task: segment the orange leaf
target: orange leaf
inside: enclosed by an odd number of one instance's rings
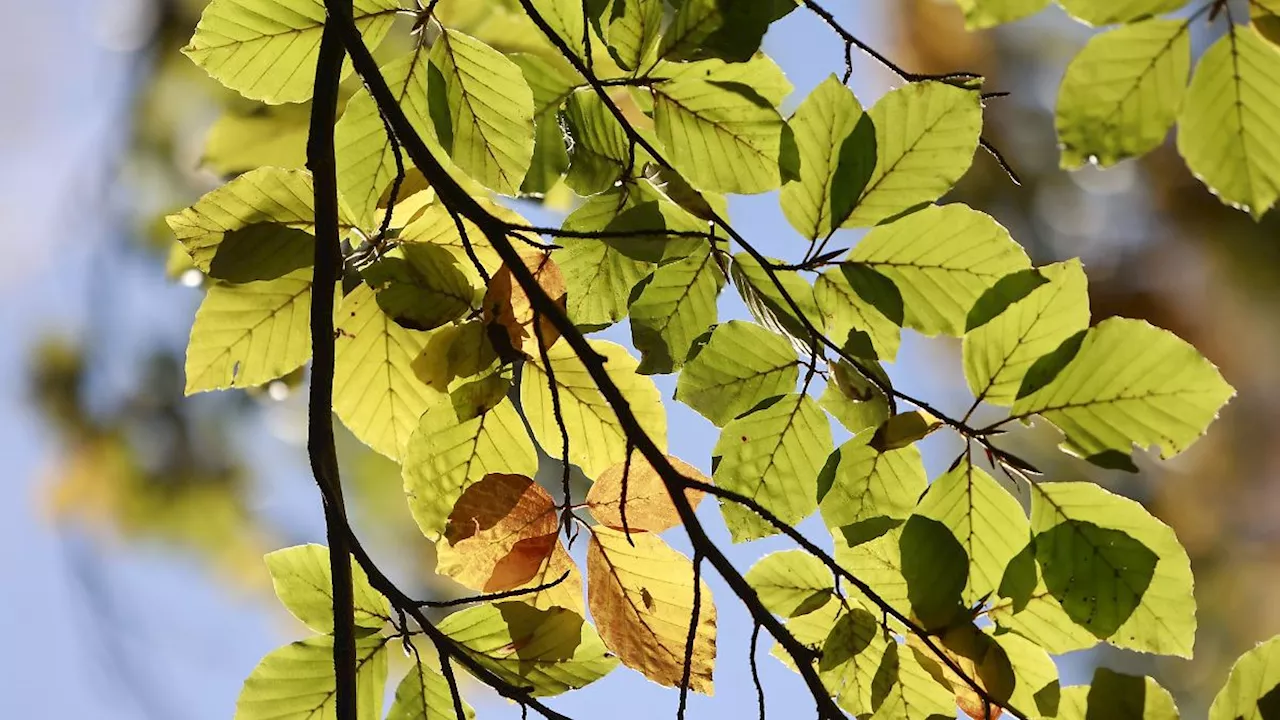
[[[448,519],[444,537],[438,545],[438,572],[470,588],[487,592],[500,592],[524,585],[534,578],[556,548],[558,523],[554,503],[549,494],[532,480],[522,475],[493,473],[467,488],[455,505]]]
[[[563,542],[557,542],[550,555],[537,571],[532,579],[521,587],[530,588],[549,584],[568,574],[563,580],[548,588],[513,598],[527,603],[538,609],[543,610],[559,607],[571,610],[580,615],[585,615],[582,574],[565,548]]]
[[[484,323],[493,330],[500,328],[505,331],[512,350],[522,352],[531,357],[539,357],[538,337],[535,333],[533,323],[535,313],[529,298],[505,264],[493,275],[485,295],[483,306]],[[566,282],[558,266],[551,258],[548,252],[522,253],[521,258],[540,286],[562,311],[566,306]],[[540,319],[542,340],[548,348],[559,339],[559,333],[546,317]]]
[[[626,489],[626,529],[633,531],[661,532],[682,524],[679,515],[664,482],[652,465],[636,452],[628,468],[626,463],[619,463],[601,473],[587,494],[586,502],[591,513],[600,523],[613,528],[624,529],[622,518],[622,497],[624,470],[627,476]],[[668,455],[668,459],[679,473],[689,479],[706,483],[710,482],[699,470],[677,458]],[[704,496],[704,492],[686,489],[685,496],[695,509]]]

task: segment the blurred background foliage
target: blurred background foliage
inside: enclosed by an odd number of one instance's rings
[[[1170,144],[1144,158],[1107,171],[1061,172],[1053,129],[1053,105],[1063,68],[1091,32],[1054,10],[996,30],[969,33],[951,0],[881,0],[882,27],[867,33],[902,66],[921,72],[975,71],[987,77],[987,88],[1012,93],[987,105],[988,136],[1006,155],[1023,182],[1015,187],[990,158],[981,157],[953,196],[998,217],[1039,264],[1080,255],[1088,268],[1095,321],[1114,314],[1147,319],[1195,343],[1240,391],[1223,418],[1194,449],[1173,463],[1142,462],[1140,475],[1109,474],[1051,452],[1055,434],[1045,431],[1020,451],[1059,480],[1086,475],[1143,501],[1175,529],[1193,559],[1200,610],[1195,660],[1151,663],[1140,656],[1108,658],[1108,663],[1153,672],[1176,693],[1187,717],[1200,716],[1233,658],[1280,628],[1280,443],[1270,435],[1280,429],[1280,213],[1257,222],[1220,204],[1188,172]],[[121,550],[159,547],[234,587],[269,601],[269,583],[260,559],[263,552],[312,537],[298,519],[295,505],[320,506],[313,490],[302,484],[285,493],[271,486],[274,474],[302,464],[306,406],[295,376],[254,392],[182,398],[182,355],[191,308],[181,304],[170,312],[181,317],[145,341],[123,341],[91,319],[129,292],[117,275],[98,278],[88,292],[90,329],[73,337],[52,327],[34,345],[27,362],[27,394],[57,442],[35,501],[58,527]],[[199,286],[201,275],[185,264],[161,218],[216,186],[219,177],[245,168],[243,158],[300,166],[307,110],[254,106],[223,89],[177,51],[191,37],[203,0],[141,0],[146,18],[133,45],[132,101],[125,111],[129,146],[103,180],[122,205],[123,239],[103,252],[127,258],[130,277],[167,274],[173,284]],[[397,467],[346,436],[339,447],[359,529],[420,596],[446,596],[460,589],[432,574],[433,553],[405,510]],[[508,51],[535,41],[505,0],[444,0],[447,21]],[[1222,28],[1197,24],[1195,46],[1202,51]],[[931,365],[956,367],[956,348],[940,347]],[[103,366],[129,367],[128,380],[104,379]],[[954,369],[945,372],[956,396],[967,393]],[[402,48],[389,42],[379,52],[388,58]],[[551,192],[547,202],[560,204],[565,195]],[[779,52],[772,36],[765,49]]]

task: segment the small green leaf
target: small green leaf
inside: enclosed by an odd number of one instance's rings
[[[1180,118],[1177,146],[1192,172],[1225,202],[1261,218],[1280,196],[1280,154],[1275,149],[1280,146],[1280,105],[1273,100],[1280,95],[1280,48],[1267,42],[1254,27],[1232,25],[1227,35],[1215,42],[1204,55],[1196,68]]]
[[[815,299],[824,322],[826,333],[838,344],[847,347],[868,343],[876,359],[891,361],[895,359],[901,340],[901,327],[905,321],[905,309],[902,293],[890,278],[869,265],[847,262],[820,275],[814,285]]]
[[[850,432],[856,434],[878,427],[888,420],[890,413],[888,400],[884,393],[862,373],[844,360],[830,364],[830,377],[818,403]]]
[[[221,389],[257,386],[285,375],[302,366],[310,357],[310,336],[311,270],[303,269],[273,280],[235,285],[217,284],[211,287],[195,317],[186,354],[186,394]]]
[[[898,413],[887,419],[875,432],[868,444],[879,452],[886,452],[910,446],[931,434],[942,426],[942,422],[930,413],[919,410],[902,413]]]
[[[644,374],[667,374],[682,367],[696,339],[718,320],[716,300],[724,282],[724,273],[716,262],[709,244],[703,244],[698,251],[686,258],[659,266],[630,307],[633,344],[643,355],[638,371]]]
[[[190,43],[182,49],[183,53],[221,83],[246,97],[272,104],[304,102],[312,97],[320,40],[325,22],[324,0],[214,0],[205,7]],[[389,31],[400,6],[393,0],[354,0],[352,14],[367,46],[375,48]]]
[[[654,114],[657,136],[666,148],[668,160],[697,188],[710,191],[749,194],[765,192],[780,187],[783,178],[782,163],[785,123],[770,103],[749,88],[736,83],[716,82],[683,77],[654,86]]]
[[[480,663],[513,685],[530,688],[534,696],[551,696],[586,686],[611,672],[619,663],[605,648],[594,628],[571,610],[556,607],[538,610],[522,602],[502,602],[475,606],[452,614],[436,625],[440,631],[461,645]]]
[[[1014,21],[1037,13],[1049,5],[1050,0],[957,0],[964,13],[966,27],[971,30],[986,28]]]
[[[1058,0],[1068,13],[1085,23],[1097,26],[1134,21],[1147,17],[1177,10],[1185,5],[1185,0]]]
[[[299,620],[317,633],[333,633],[333,599],[329,549],[322,545],[308,544],[291,547],[269,553],[263,558],[271,575],[275,593],[285,607]],[[352,560],[352,582],[354,594],[355,623],[358,627],[376,630],[381,628],[392,618],[389,600],[371,586],[363,569]]]
[[[770,24],[795,9],[797,0],[685,0],[680,6],[660,45],[659,52],[663,58],[671,60],[690,60],[709,57],[721,58],[731,62],[742,62],[758,50],[766,30]]]
[[[1147,448],[1159,444],[1163,458],[1176,456],[1196,441],[1234,392],[1215,367],[1192,346],[1168,332],[1137,320],[1110,317],[1089,330],[1073,357],[1050,380],[1036,379],[1037,390],[1025,391],[1035,372],[1030,370],[1012,410],[1017,417],[1039,414],[1064,432],[1072,450],[1087,459],[1117,452],[1128,455],[1134,444]]]
[[[372,288],[363,284],[344,298],[337,314],[333,410],[355,436],[378,452],[395,460],[402,459],[410,436],[433,397],[429,388],[413,374],[411,364],[427,343],[428,334],[403,328],[380,308]]]
[[[530,0],[534,10],[543,17],[551,28],[578,57],[584,57],[583,43],[585,24],[583,0]]]
[[[857,143],[862,153],[874,150],[874,170],[862,189],[846,227],[872,226],[919,205],[935,201],[950,189],[968,169],[978,145],[982,127],[982,110],[978,92],[935,81],[911,83],[884,96],[867,112],[875,130],[875,146]]]
[[[239,175],[261,167],[300,169],[305,166],[305,147],[309,124],[309,107],[304,105],[255,105],[250,108],[231,107],[210,127],[200,165],[223,177]]]
[[[1094,36],[1069,65],[1060,87],[1056,109],[1056,124],[1063,168],[1077,168],[1088,162],[1107,167],[1127,158],[1140,156],[1156,148],[1164,141],[1181,108],[1191,64],[1190,22],[1154,19],[1120,27]]]
[[[713,452],[714,482],[718,486],[752,498],[782,521],[794,525],[806,518],[817,509],[817,478],[825,460],[833,450],[829,421],[811,397],[791,393],[727,423]],[[721,509],[734,541],[739,542],[770,536],[781,531],[749,510],[722,498]]]
[[[445,30],[432,48],[430,62],[440,74],[444,87],[444,94],[429,93],[432,117],[436,119],[437,134],[457,165],[481,184],[502,194],[513,195],[517,193],[531,164],[534,146],[533,95],[518,65],[481,41],[457,31]],[[447,116],[447,123],[443,132],[441,126]]]
[[[276,649],[263,658],[246,680],[236,703],[235,720],[306,720],[336,717],[336,684],[334,668],[333,637],[317,636]],[[387,674],[387,638],[379,635],[356,639],[356,708],[358,720],[379,720],[382,716],[382,705]]]
[[[1190,658],[1194,641],[1196,601],[1193,596],[1190,562],[1173,531],[1135,502],[1110,493],[1089,482],[1034,484],[1033,488],[1031,525],[1037,560],[1043,570],[1046,587],[1073,621],[1116,647]]]
[[[745,578],[759,596],[762,602],[771,612],[786,617],[795,617],[805,615],[821,608],[832,599],[834,591],[834,579],[831,571],[818,559],[800,549],[773,553],[762,558],[746,573]]]
[[[964,332],[967,314],[981,295],[1006,274],[1029,267],[1027,256],[1005,229],[989,216],[963,205],[929,206],[888,224],[873,228],[851,251],[849,259],[879,272],[896,285],[903,299],[905,325],[928,335],[946,334],[959,336]]]
[[[936,678],[922,665],[920,657],[915,650],[902,645],[890,644],[878,671],[886,676],[887,682],[892,682],[887,695],[872,716],[871,720],[939,720],[953,717],[956,713],[955,697],[951,689]]]
[[[963,355],[965,374],[970,388],[979,400],[998,405],[1009,405],[1013,403],[1027,373],[1035,361],[1057,348],[1065,341],[1088,327],[1090,314],[1086,278],[1079,261],[1069,261],[1034,270],[1023,271],[1004,277],[978,300],[975,311],[987,301],[1004,306],[990,321],[974,327],[975,315],[970,313],[969,329],[964,338]],[[1023,282],[1027,277],[1039,284],[1024,296],[1005,304],[998,299],[1010,285]]]
[[[742,252],[733,256],[730,273],[734,285],[754,318],[761,324],[788,337],[796,347],[807,351],[811,344],[810,326],[818,330],[822,325],[822,318],[817,304],[813,285],[797,271],[772,268],[772,272],[748,253]],[[799,316],[792,307],[792,302],[800,309]],[[780,284],[786,295],[778,288]]]
[[[605,38],[613,57],[624,70],[637,70],[655,48],[660,36],[664,10],[662,0],[611,0],[602,20]]]
[[[574,141],[569,151],[570,164],[565,182],[579,195],[588,196],[609,190],[630,169],[626,166],[631,156],[628,137],[622,126],[593,89],[585,88],[572,93],[567,101],[563,118]]]
[[[546,193],[552,188],[567,169],[568,161],[564,132],[559,123],[559,110],[576,85],[569,70],[552,63],[549,59],[542,56],[522,53],[509,56],[520,68],[526,82],[530,87],[534,101],[535,145],[530,169],[521,188],[521,192],[536,194]]]
[[[456,501],[468,487],[492,473],[516,474],[531,477],[536,474],[538,466],[536,451],[520,417],[510,399],[503,399],[488,411],[466,420],[459,420],[456,411],[448,404],[436,404],[423,415],[408,443],[403,466],[404,487],[412,515],[425,536],[431,539],[439,538]]]
[[[398,686],[386,720],[464,720],[456,715],[452,693],[448,682],[439,671],[437,663],[430,660],[429,654],[418,657]],[[469,704],[463,701],[465,720],[475,720],[475,711]]]
[[[807,239],[826,238],[842,225],[853,209],[853,201],[861,192],[871,170],[872,162],[860,162],[867,154],[861,149],[874,142],[874,130],[853,93],[832,74],[803,101],[787,123],[795,138],[800,160],[799,177],[784,184],[780,197],[781,206],[791,225]]]
[[[866,433],[847,442],[832,454],[819,476],[818,493],[823,520],[833,532],[840,531],[850,545],[855,545],[887,532],[910,515],[927,485],[927,478],[919,450],[914,445],[882,453],[867,445],[870,435]]]
[[[375,291],[377,301],[383,312],[403,327],[416,330],[430,330],[460,318],[475,307],[479,293],[459,267],[456,258],[441,246],[418,243],[404,243],[390,254],[372,263],[360,273]]]
[[[1209,711],[1209,720],[1266,720],[1273,717],[1278,706],[1280,694],[1276,689],[1280,684],[1280,637],[1275,637],[1257,646],[1245,653],[1235,662],[1224,685],[1215,698]]]
[[[620,422],[573,349],[565,341],[548,348],[547,355],[553,371],[570,443],[568,461],[579,466],[588,477],[594,477],[608,468],[625,460],[629,444]],[[603,357],[605,370],[618,386],[641,425],[662,451],[666,446],[666,413],[658,391],[652,380],[637,373],[637,362],[624,347],[609,342],[593,340],[591,344],[594,351]],[[539,445],[551,458],[564,459],[561,432],[555,417],[548,375],[539,357],[524,363],[521,381],[521,407]]]
[[[780,106],[794,88],[779,65],[766,54],[759,52],[742,62],[726,62],[717,58],[690,62],[672,62],[660,61],[650,75],[655,78],[672,80],[685,78],[700,79],[709,82],[727,83],[746,86],[775,107]]]
[[[708,342],[689,359],[678,380],[675,397],[721,428],[768,398],[794,392],[799,372],[797,354],[786,340],[753,323],[735,320],[716,326]]]

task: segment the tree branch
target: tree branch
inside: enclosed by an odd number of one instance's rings
[[[336,31],[326,24],[320,44],[307,147],[307,164],[313,176],[315,219],[315,243],[310,324],[313,361],[309,397],[308,454],[313,474],[322,494],[330,554],[332,589],[336,717],[340,720],[357,720],[356,653],[352,575],[347,526],[332,425],[332,399],[335,358],[333,309],[342,260],[341,255],[334,136],[341,68],[345,52]]]

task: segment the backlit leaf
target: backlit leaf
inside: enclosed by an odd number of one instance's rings
[[[271,652],[256,666],[245,682],[236,704],[235,720],[305,720],[336,718],[336,684],[334,668],[333,637],[324,635],[287,645]],[[356,707],[358,720],[379,720],[382,716],[382,705],[387,674],[387,638],[378,636],[356,639]]]
[[[519,687],[529,687],[534,696],[552,696],[585,686],[612,672],[618,660],[609,654],[596,631],[575,612],[559,607],[541,610],[521,602],[511,601],[478,605],[452,614],[438,623],[437,628],[465,648],[475,659],[508,682]]]
[[[308,544],[287,548],[269,553],[264,557],[277,596],[285,607],[299,620],[317,633],[333,633],[333,599],[329,549],[321,545]],[[391,610],[388,600],[371,586],[363,569],[352,558],[352,581],[354,596],[355,625],[362,628],[380,629],[390,620]]]
[[[829,421],[813,399],[806,395],[790,394],[782,397],[728,423],[725,427],[713,452],[714,480],[718,486],[754,499],[783,522],[796,524],[814,512],[818,505],[817,493],[818,475],[833,447]],[[751,511],[723,498],[720,506],[735,543],[776,534],[779,530]]]
[[[643,354],[638,372],[646,374],[663,374],[673,372],[683,366],[686,358],[696,339],[718,320],[716,300],[725,279],[724,272],[717,263],[709,245],[704,244],[689,257],[659,266],[630,307],[633,344]]]
[[[717,326],[711,334],[709,341],[690,358],[679,378],[675,397],[721,427],[766,399],[794,391],[798,377],[798,359],[795,351],[786,340],[753,323],[735,320]]]
[[[447,519],[455,503],[467,488],[492,472],[533,476],[538,468],[537,454],[522,421],[511,401],[505,399],[488,411],[465,421],[459,421],[454,409],[448,404],[435,405],[425,413],[409,441],[403,464],[403,478],[410,509],[421,530],[428,538],[436,539],[445,531]]]
[[[611,467],[600,474],[587,494],[585,502],[593,517],[600,523],[609,527],[637,532],[661,532],[680,525],[681,519],[665,484],[657,472],[647,460],[635,451],[629,464],[625,462]],[[707,479],[698,469],[675,457],[667,457],[671,464],[686,479],[707,483]],[[697,490],[686,490],[685,495],[690,505],[696,508],[705,494]],[[624,476],[625,478],[626,522],[623,521]]]
[[[1177,455],[1197,440],[1234,392],[1215,367],[1192,346],[1168,332],[1137,320],[1110,318],[1091,328],[1067,364],[1055,363],[1058,371],[1047,383],[1039,382],[1034,367],[1024,380],[1012,412],[1019,417],[1037,413],[1062,430],[1072,449],[1083,457],[1092,458],[1118,452],[1127,455],[1135,444],[1145,448],[1159,444],[1163,458]],[[1029,393],[1028,386],[1039,386]]]
[[[529,478],[521,475],[495,473],[488,475],[465,489],[450,513],[443,541],[437,544],[437,572],[469,588],[486,592],[501,592],[527,584],[547,561],[558,541],[559,518],[553,499],[543,488]]]
[[[1209,711],[1209,720],[1266,720],[1274,715],[1277,705],[1276,687],[1280,685],[1280,638],[1273,638],[1249,650],[1235,662],[1224,685],[1215,698]]]
[[[625,460],[628,446],[625,434],[616,415],[596,386],[585,367],[567,343],[559,343],[547,351],[558,388],[563,414],[570,440],[568,461],[579,466],[590,478]],[[646,377],[637,374],[637,364],[624,347],[603,341],[591,341],[592,349],[605,359],[604,369],[618,386],[643,428],[662,450],[666,445],[666,413],[656,386]],[[551,458],[564,459],[561,434],[553,413],[553,403],[546,370],[542,367],[540,358],[531,358],[523,367],[521,382],[521,406],[540,446]]]
[[[639,69],[641,64],[653,51],[660,36],[664,10],[662,0],[611,0],[601,23],[611,54],[621,67],[628,70]]]
[[[377,303],[385,313],[401,326],[416,330],[431,330],[462,317],[472,309],[479,294],[460,267],[456,258],[444,248],[430,244],[406,243],[366,267],[361,273],[366,282],[375,290]]]
[[[428,654],[412,664],[408,672],[397,687],[393,703],[388,711],[387,720],[464,720],[457,717],[449,684],[438,669],[438,663],[427,659]],[[473,720],[476,715],[472,707],[463,701],[465,720]]]
[[[892,280],[874,268],[858,263],[843,263],[817,277],[814,288],[815,299],[829,337],[841,346],[859,348],[864,351],[857,354],[870,355],[882,360],[891,361],[895,359],[899,348],[905,311],[902,294]]]
[[[864,120],[863,109],[851,91],[833,75],[825,80],[802,102],[787,123],[794,135],[800,158],[799,177],[784,184],[780,196],[781,208],[792,226],[807,239],[826,238],[846,220],[871,170],[873,162],[864,162],[866,151],[860,152],[859,143],[872,144],[875,138],[862,136],[875,133],[870,120]]]
[[[256,105],[250,109],[230,108],[211,127],[205,141],[201,165],[222,177],[235,176],[264,166],[299,169],[305,166],[305,148],[309,119],[309,107],[302,105]]]
[[[850,251],[849,260],[873,269],[893,281],[903,298],[905,325],[928,335],[944,334],[957,335],[963,334],[967,313],[980,296],[1006,274],[1029,267],[1027,256],[1005,229],[989,216],[962,205],[930,206],[888,224],[874,228]]]
[[[818,493],[823,520],[834,532],[841,532],[852,545],[870,539],[887,531],[909,516],[926,487],[927,479],[919,450],[914,445],[882,453],[866,444],[871,436],[865,433],[839,447],[827,461],[818,480]]]
[[[528,589],[550,585],[539,591],[520,595],[516,599],[543,610],[555,607],[565,608],[574,612],[581,616],[585,615],[585,607],[583,597],[583,581],[581,572],[561,541],[556,543],[550,555],[531,580],[519,589]]]
[[[1184,0],[1058,0],[1068,13],[1085,22],[1094,25],[1104,25],[1131,21],[1176,10],[1185,5]]]
[[[1064,720],[1178,720],[1179,714],[1172,695],[1152,678],[1118,673],[1104,667],[1098,667],[1094,672],[1092,685],[1088,686],[1073,686],[1062,689],[1061,709],[1057,717]],[[1231,715],[1232,720],[1242,716]],[[1210,717],[1218,720],[1211,712]]]
[[[1180,119],[1177,146],[1188,166],[1222,201],[1241,208],[1258,219],[1270,209],[1280,195],[1280,114],[1280,105],[1274,101],[1280,94],[1280,48],[1267,42],[1253,26],[1232,26],[1229,33],[1214,43],[1200,60],[1193,77]]]
[[[654,533],[631,534],[632,546],[624,532],[598,526],[593,530],[588,550],[588,602],[604,642],[624,664],[637,670],[656,683],[670,687],[679,686],[683,676],[689,623],[693,610],[694,587],[692,565],[685,556],[671,549]],[[715,655],[716,612],[710,589],[700,580],[700,605],[692,655],[690,689],[711,695]]]
[[[433,397],[430,389],[415,376],[410,365],[427,343],[428,334],[403,328],[381,310],[371,287],[363,284],[344,298],[338,312],[333,406],[336,414],[357,438],[378,452],[393,459],[402,459],[410,436]]]
[[[1143,155],[1163,143],[1181,108],[1191,64],[1190,24],[1184,21],[1154,19],[1123,26],[1094,36],[1069,65],[1060,88],[1056,108],[1056,123],[1063,167],[1076,168],[1088,162],[1107,167],[1127,158]]]
[[[819,609],[832,599],[834,592],[834,578],[831,571],[818,559],[804,551],[790,550],[770,554],[763,557],[746,573],[745,578],[759,596],[763,604],[773,613],[787,617],[801,616]]]
[[[483,300],[483,321],[500,334],[505,334],[509,347],[532,357],[538,356],[542,347],[551,348],[559,338],[559,333],[548,317],[537,315],[529,296],[508,267],[502,267],[491,279]],[[549,253],[530,251],[521,253],[521,259],[540,287],[562,310],[565,306],[566,284],[560,269]]]
[[[1036,13],[1049,5],[1050,0],[957,0],[964,13],[966,27],[972,30],[990,27],[1014,21]]]
[[[1190,657],[1196,628],[1191,569],[1187,555],[1171,529],[1149,514],[1140,504],[1112,494],[1089,482],[1037,484],[1033,488],[1031,524],[1038,562],[1043,569],[1045,584],[1073,621],[1114,646],[1146,652]]]
[[[190,43],[182,49],[183,53],[221,83],[249,98],[273,104],[307,101],[312,95],[320,41],[325,21],[325,8],[322,0],[213,0],[205,8]],[[389,30],[399,6],[394,0],[353,0],[352,13],[367,45],[372,48],[377,46]]]

